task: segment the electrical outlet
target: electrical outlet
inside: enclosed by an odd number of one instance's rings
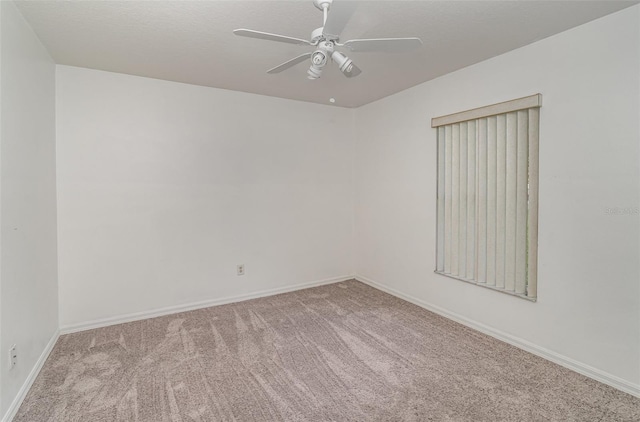
[[[9,369],[13,369],[16,366],[17,362],[17,356],[18,358],[16,344],[12,345],[9,351],[10,366]]]
[[[237,266],[237,275],[240,276],[245,274],[245,271],[244,264],[240,264],[238,265]]]

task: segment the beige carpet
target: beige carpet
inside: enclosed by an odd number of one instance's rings
[[[323,287],[61,336],[14,421],[146,421],[150,422],[267,421],[640,421],[640,400],[355,281],[349,281]]]

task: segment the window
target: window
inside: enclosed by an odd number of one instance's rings
[[[432,119],[432,127],[437,128],[437,222],[436,273],[494,289],[532,300],[537,298],[538,159],[540,94],[528,97]]]

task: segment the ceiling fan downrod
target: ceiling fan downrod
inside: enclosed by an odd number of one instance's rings
[[[323,27],[326,23],[327,19],[329,10],[333,0],[313,0],[313,2],[314,6],[322,11],[324,16],[323,23]]]

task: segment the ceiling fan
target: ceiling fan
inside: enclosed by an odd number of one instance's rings
[[[235,35],[293,44],[312,46],[316,47],[315,51],[300,55],[267,71],[270,74],[279,73],[309,59],[311,63],[307,73],[310,80],[318,79],[321,75],[324,67],[330,59],[336,63],[342,73],[347,77],[351,78],[359,75],[361,71],[350,58],[338,51],[335,47],[342,47],[353,52],[404,52],[419,48],[423,42],[418,38],[389,38],[367,39],[355,39],[340,43],[340,34],[348,22],[356,7],[354,2],[339,1],[335,3],[331,0],[313,0],[314,6],[322,11],[324,16],[323,26],[312,31],[310,40],[308,40],[247,29],[237,29],[233,31]]]

